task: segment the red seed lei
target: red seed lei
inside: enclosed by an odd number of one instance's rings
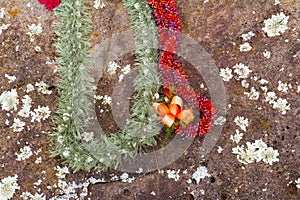
[[[60,4],[60,0],[39,0],[40,3],[45,5],[45,7],[49,10],[51,10],[58,6]]]
[[[184,127],[179,125],[175,127],[175,131],[177,134],[186,135],[191,137],[195,137],[200,135],[205,136],[207,132],[211,127],[211,122],[213,117],[213,113],[215,110],[212,105],[212,102],[205,97],[195,92],[188,83],[188,77],[182,67],[182,63],[178,60],[176,55],[178,46],[179,44],[181,28],[180,16],[178,10],[178,6],[175,0],[147,0],[148,4],[152,7],[154,16],[158,29],[160,40],[160,58],[158,68],[160,75],[162,84],[164,88],[164,96],[177,95],[186,101],[189,106],[191,106],[194,111],[200,112],[200,119],[196,120]]]

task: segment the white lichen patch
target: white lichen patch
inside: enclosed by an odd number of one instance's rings
[[[13,198],[15,192],[20,189],[20,187],[17,182],[18,178],[18,175],[13,175],[15,176],[9,176],[2,179],[0,183],[0,199],[3,200],[8,200]]]
[[[263,21],[265,25],[262,29],[267,35],[269,37],[280,36],[280,34],[285,32],[288,28],[287,25],[289,17],[290,16],[287,16],[282,12],[279,13],[275,15],[272,15],[272,17]]]

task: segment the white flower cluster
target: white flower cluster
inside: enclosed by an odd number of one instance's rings
[[[24,95],[22,100],[21,100],[23,104],[22,108],[21,109],[18,113],[18,115],[22,117],[27,118],[30,116],[31,110],[30,112],[32,102],[32,98],[31,100],[30,96],[26,95]]]
[[[249,40],[254,36],[256,35],[251,31],[249,32],[241,35],[241,36],[243,40],[244,41],[248,41]]]
[[[271,57],[271,52],[266,50],[263,52],[264,57],[268,59]]]
[[[206,178],[204,177],[208,177],[212,176],[208,173],[208,169],[204,166],[201,166],[201,164],[193,174],[192,177],[195,181],[196,180],[197,185],[200,181],[200,180]]]
[[[43,194],[35,193],[34,195],[29,192],[21,192],[23,193],[19,196],[24,200],[30,200],[28,199],[33,200],[46,200],[46,196],[42,193]]]
[[[243,116],[239,116],[235,117],[234,121],[238,127],[239,126],[243,131],[246,131],[246,127],[248,126],[248,122],[249,122],[248,118],[242,117]]]
[[[84,132],[82,135],[84,141],[89,142],[93,140],[94,134],[93,132]]]
[[[7,78],[9,80],[8,83],[12,83],[13,82],[17,79],[16,76],[12,75],[5,74],[5,78]]]
[[[12,128],[14,132],[21,132],[24,128],[25,124],[26,123],[22,121],[18,118],[14,118],[14,121],[11,127],[9,128]]]
[[[7,30],[10,25],[11,24],[6,24],[2,23],[0,27],[0,35],[1,35],[3,30]],[[6,13],[5,8],[1,8],[0,11],[0,19],[4,19],[4,17]]]
[[[241,141],[243,137],[243,133],[240,133],[238,129],[236,129],[236,134],[232,135],[230,135],[230,139],[237,144]]]
[[[286,99],[278,98],[277,100],[277,97],[275,93],[276,92],[269,91],[271,92],[267,92],[265,98],[266,102],[267,102],[272,105],[273,108],[281,112],[283,115],[286,114],[287,110],[290,110],[290,105]]]
[[[221,76],[223,80],[227,82],[228,81],[233,77],[232,72],[232,70],[228,67],[224,68],[226,69],[222,68],[220,70],[220,76]]]
[[[259,92],[253,87],[251,87],[250,92],[244,92],[245,95],[251,100],[258,100],[259,98]]]
[[[264,20],[264,22],[265,26],[261,29],[265,32],[266,32],[268,37],[271,37],[278,36],[282,33],[283,33],[288,29],[287,25],[289,17],[290,16],[287,16],[282,12],[279,13],[275,15],[272,15],[272,17],[268,19]]]
[[[299,190],[300,188],[300,176],[296,181],[295,179],[296,186]]]
[[[232,148],[232,152],[237,155],[237,157],[238,161],[244,164],[247,164],[252,163],[255,161],[257,162],[262,161],[268,164],[272,165],[274,163],[272,162],[277,162],[279,161],[278,157],[279,155],[278,150],[274,150],[272,147],[268,147],[267,144],[260,139],[261,140],[255,140],[254,144],[249,142],[246,143],[247,147],[245,150],[243,145]]]
[[[32,151],[30,147],[31,146],[24,146],[24,147],[20,149],[21,154],[20,152],[19,154],[17,153],[14,154],[17,155],[17,159],[15,160],[20,161],[25,160],[29,158],[29,157],[33,155]]]
[[[172,170],[167,170],[168,178],[171,179],[175,179],[173,180],[178,181],[180,177],[179,173],[180,171],[180,169],[176,170],[178,171]]]
[[[39,105],[37,109],[34,109],[34,112],[31,112],[32,117],[31,122],[38,121],[36,122],[41,122],[41,120],[45,120],[49,118],[51,113],[51,112],[48,106],[44,106],[42,107]]]
[[[54,168],[57,172],[56,175],[59,179],[64,179],[66,175],[66,174],[70,173],[67,167],[66,166],[61,168],[62,167],[58,166]]]
[[[116,74],[117,69],[121,68],[121,66],[119,66],[116,62],[112,61],[111,60],[108,64],[107,71],[110,75],[111,73],[111,75]]]
[[[20,187],[17,183],[18,176],[16,175],[12,176],[9,176],[5,178],[2,179],[0,183],[0,199],[3,200],[8,200],[13,198],[15,191],[20,189]]]
[[[284,83],[279,80],[278,83],[278,88],[277,86],[278,91],[280,91],[286,93],[288,92],[288,84],[286,83]]]
[[[242,79],[248,78],[248,75],[253,71],[251,70],[250,70],[248,66],[247,66],[242,63],[239,63],[233,66],[234,70],[234,71],[239,77],[238,76],[237,80]]]
[[[108,104],[108,105],[112,103],[112,98],[110,96],[106,95],[102,96],[98,95],[96,95],[93,97],[97,100],[101,101],[102,99],[102,104],[104,105]]]
[[[127,65],[122,69],[121,70],[122,73],[121,73],[119,77],[119,81],[120,83],[123,79],[125,75],[129,73],[131,69],[129,64]]]
[[[130,183],[136,179],[134,177],[130,178],[129,177],[128,173],[123,173],[120,177],[120,178],[122,182],[126,182]]]

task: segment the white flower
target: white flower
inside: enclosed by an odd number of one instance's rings
[[[83,136],[83,140],[86,140],[84,141],[89,142],[93,140],[94,134],[93,132],[85,132],[81,135]]]
[[[245,79],[241,81],[241,85],[245,88],[248,88],[249,87],[249,83],[247,83],[247,79],[246,81]]]
[[[226,69],[221,68],[220,71],[220,76],[222,77],[224,81],[228,81],[233,77],[232,72],[232,70],[231,69],[227,67]]]
[[[271,18],[264,20],[264,22],[265,26],[261,29],[265,32],[266,32],[268,37],[269,37],[279,36],[281,32],[282,33],[283,33],[288,29],[287,25],[289,17],[290,16],[286,16],[283,12],[279,12],[281,13],[274,15],[273,14]]]
[[[17,106],[19,103],[18,94],[16,90],[17,89],[13,89],[9,91],[4,91],[0,96],[0,102],[2,106],[2,109],[8,111],[12,109],[17,110]]]
[[[33,85],[29,83],[29,84],[26,85],[26,93],[28,93],[34,90],[34,86]]]
[[[218,146],[217,152],[220,153],[222,153],[224,149],[220,146]]]
[[[25,95],[22,100],[23,104],[23,105],[21,109],[18,113],[19,116],[26,118],[30,116],[30,112],[32,101],[32,99],[27,95]]]
[[[287,83],[283,83],[280,81],[278,81],[278,88],[277,86],[278,91],[280,91],[286,93],[287,93],[288,89],[288,84]]]
[[[252,39],[250,38],[256,35],[251,31],[245,34],[242,34],[241,36],[244,42],[245,41]]]
[[[26,123],[22,121],[18,118],[14,118],[14,122],[10,128],[12,128],[14,132],[21,132],[24,128],[25,124]]]
[[[58,166],[54,168],[57,172],[56,175],[59,179],[61,179],[65,178],[66,174],[70,173],[67,167],[62,167],[62,168],[59,166]]]
[[[34,24],[28,25],[26,26],[28,27],[30,31],[25,34],[29,35],[31,37],[35,36],[33,35],[38,35],[43,32],[43,29],[40,22],[38,25]]]
[[[193,173],[192,177],[195,181],[196,180],[197,185],[200,181],[200,180],[206,178],[204,177],[208,177],[212,176],[208,173],[208,169],[204,166],[201,166],[201,165],[197,168],[196,172]]]
[[[296,186],[299,190],[300,188],[300,176],[296,181],[295,179]]]
[[[105,104],[103,105],[107,104],[111,104],[112,98],[109,96],[105,95],[103,98],[103,100],[102,104]]]
[[[11,83],[13,82],[17,79],[13,74],[12,76],[7,74],[5,74],[5,78],[6,78],[10,81],[7,83]]]
[[[155,99],[159,99],[159,97],[160,97],[158,93],[155,93],[154,96]]]
[[[37,88],[37,90],[43,94],[52,94],[52,91],[48,89],[48,88],[51,86],[47,84],[42,81],[40,82],[36,82],[35,85]]]
[[[0,36],[2,34],[2,30],[4,30],[9,29],[7,28],[11,25],[9,24],[2,24],[0,27]]]
[[[252,49],[251,45],[247,42],[245,43],[240,45],[240,51],[243,52],[250,51]]]
[[[39,46],[35,46],[35,48],[34,48],[36,52],[40,52],[41,51],[41,47]]]
[[[236,134],[232,135],[230,135],[230,139],[237,144],[241,141],[239,140],[242,140],[243,136],[243,133],[240,133],[239,130],[236,130]]]
[[[0,19],[3,19],[5,15],[5,8],[1,8],[0,11]]]
[[[31,150],[30,146],[24,146],[24,147],[20,149],[21,154],[20,152],[19,154],[17,153],[14,154],[17,155],[17,159],[15,160],[20,161],[28,159],[31,155],[33,155],[32,151]]]
[[[256,88],[252,87],[251,86],[250,92],[244,92],[245,95],[251,100],[258,100],[259,96],[259,92],[254,89]]]
[[[273,108],[279,110],[283,115],[287,113],[285,112],[288,110],[290,110],[290,104],[287,103],[289,102],[285,99],[279,98],[278,100],[273,102]]]
[[[247,78],[250,72],[251,74],[252,70],[250,70],[248,66],[247,66],[242,63],[240,63],[235,65],[232,67],[236,70],[233,71],[238,75],[239,75],[238,80],[241,78]]]
[[[16,175],[12,176],[9,176],[5,178],[2,179],[0,185],[0,199],[3,200],[8,200],[13,198],[15,191],[20,189],[19,185],[17,183],[18,176]]]
[[[234,148],[232,148],[232,150],[233,154],[237,154],[237,157],[238,161],[244,164],[248,164],[254,162],[255,158],[255,153],[253,149],[252,148],[248,149],[245,150],[243,144],[242,146],[238,146]]]
[[[275,0],[274,5],[280,5],[281,4],[280,0]]]
[[[105,6],[106,5],[102,2],[100,1],[102,0],[94,0],[94,5],[92,6],[96,9],[100,9],[99,8],[103,9]]]
[[[48,119],[51,113],[51,112],[48,106],[44,107],[46,106],[42,107],[39,105],[37,109],[34,109],[34,112],[31,112],[32,118],[31,122],[34,122],[35,120],[39,122],[42,120],[44,120]]]
[[[268,59],[271,57],[271,52],[266,50],[263,52],[264,57]]]
[[[120,66],[116,63],[113,61],[109,62],[108,65],[107,72],[111,74],[111,75],[116,73],[116,71],[119,67],[120,68],[122,67]]]
[[[42,163],[42,157],[38,157],[35,161],[35,164],[39,164]]]
[[[276,94],[274,93],[276,92],[267,92],[265,99],[267,103],[268,102],[271,104],[275,103],[274,102],[277,98]]]
[[[220,116],[214,121],[214,125],[224,125],[226,121],[226,118],[224,116]]]
[[[263,154],[262,159],[264,162],[270,164],[271,166],[273,162],[277,162],[280,160],[276,157],[279,156],[278,150],[274,150],[272,147],[268,147],[267,150],[266,148],[264,152],[263,150]]]
[[[129,73],[131,69],[129,64],[127,65],[122,69],[121,70],[124,75],[128,74]]]
[[[180,177],[179,173],[180,171],[180,169],[176,170],[178,171],[172,170],[167,170],[168,178],[171,179],[175,179],[173,180],[178,181]]]
[[[264,79],[261,79],[260,78],[259,83],[263,85],[268,83],[268,81]]]
[[[122,182],[126,182],[131,183],[135,178],[134,177],[130,178],[129,177],[128,173],[124,172],[126,173],[123,173],[120,177],[120,178]]]
[[[248,118],[240,117],[242,116],[239,116],[235,117],[234,121],[238,127],[239,126],[243,131],[246,131],[246,127],[248,126]]]

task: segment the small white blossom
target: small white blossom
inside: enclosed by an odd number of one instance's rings
[[[6,11],[5,13],[5,8],[1,8],[0,11],[0,19],[3,19],[5,15]]]
[[[263,86],[261,87],[262,91],[266,93],[268,91],[268,87],[267,86]]]
[[[256,35],[251,31],[245,34],[242,34],[241,36],[244,42],[245,41],[252,39],[250,38]]]
[[[103,102],[101,103],[105,105],[106,104],[111,104],[112,100],[112,98],[110,96],[106,95],[103,97]]]
[[[8,111],[10,111],[12,109],[17,110],[17,106],[19,103],[18,94],[16,90],[17,89],[13,89],[9,91],[4,91],[0,96],[0,102],[2,106],[2,109]]]
[[[39,164],[42,163],[42,157],[38,157],[35,161],[35,164]]]
[[[276,94],[274,93],[276,92],[267,92],[265,99],[267,103],[268,102],[271,104],[275,103],[274,102],[277,98]]]
[[[172,170],[167,170],[168,178],[171,179],[175,179],[173,180],[178,181],[180,177],[179,173],[180,171],[180,169],[176,170],[178,171]]]
[[[93,140],[94,134],[93,132],[85,132],[81,135],[83,136],[83,140],[86,140],[84,141],[89,142]]]
[[[278,91],[280,91],[286,93],[288,92],[288,84],[287,83],[283,83],[280,81],[278,81],[278,88],[277,86]]]
[[[34,86],[33,85],[29,83],[29,84],[26,85],[26,93],[28,93],[34,90]]]
[[[129,64],[127,65],[122,69],[121,68],[121,72],[125,75],[129,73],[131,69]]]
[[[35,85],[37,88],[37,90],[43,94],[52,94],[52,91],[48,89],[48,88],[51,86],[47,84],[42,81],[40,82],[36,82]]]
[[[94,0],[94,5],[92,6],[96,9],[100,9],[99,8],[103,9],[105,6],[106,5],[102,2],[100,1],[102,0]]]
[[[2,30],[7,30],[10,25],[11,24],[2,24],[0,27],[0,36],[2,34]]]
[[[268,59],[271,57],[271,52],[266,50],[263,52],[264,57]]]
[[[48,106],[41,107],[40,104],[37,109],[34,109],[34,112],[31,112],[32,118],[31,122],[37,121],[40,122],[41,120],[45,120],[48,119],[51,113],[51,112]]]
[[[59,179],[64,179],[66,175],[66,174],[70,173],[67,167],[66,166],[61,168],[62,167],[58,166],[54,168],[57,172],[56,175]]]
[[[278,150],[275,150],[271,147],[269,147],[264,150],[266,151],[263,151],[263,154],[262,159],[264,162],[270,164],[271,166],[273,162],[279,162],[279,159],[277,158],[279,155]]]
[[[38,35],[43,32],[43,29],[40,22],[37,26],[36,24],[27,25],[29,30],[30,30],[30,31],[26,33],[26,34],[30,36],[30,41],[33,42],[34,40],[34,35]]]
[[[24,146],[24,147],[20,149],[21,154],[20,152],[19,154],[17,153],[14,154],[17,155],[17,159],[15,160],[20,161],[25,160],[29,158],[29,157],[33,155],[32,151],[30,147],[31,146]]]
[[[220,153],[222,153],[224,149],[220,146],[218,146],[217,152]]]
[[[243,131],[246,131],[246,127],[248,126],[248,118],[245,118],[241,116],[236,116],[238,117],[235,117],[234,121],[238,127],[239,126]]]
[[[200,181],[200,180],[206,178],[204,177],[208,177],[212,176],[208,173],[208,169],[204,166],[201,166],[201,165],[197,168],[196,172],[193,173],[192,177],[195,181],[196,180],[197,185]]]
[[[247,79],[246,81],[245,79],[241,81],[241,85],[245,88],[248,88],[249,86],[249,82],[248,84]]]
[[[220,116],[214,121],[214,125],[224,125],[226,121],[226,118],[224,116]]]
[[[254,89],[256,88],[252,87],[251,86],[250,92],[244,92],[245,95],[251,100],[258,100],[259,96],[259,92]]]
[[[251,45],[247,42],[240,45],[240,51],[242,52],[246,52],[251,50],[252,49]]]
[[[269,37],[279,36],[281,32],[282,33],[283,33],[288,29],[287,25],[289,17],[290,16],[287,16],[282,12],[279,13],[275,15],[272,15],[272,17],[268,19],[264,20],[264,22],[265,26],[261,29],[265,32],[266,32],[268,37]]]
[[[12,83],[13,82],[17,79],[14,75],[11,75],[5,74],[5,78],[7,78],[9,80],[8,83]]]
[[[247,66],[242,63],[238,63],[240,64],[237,64],[233,66],[234,70],[234,71],[238,76],[239,74],[238,81],[241,78],[247,78],[250,72],[251,74],[252,70],[250,70],[248,66]]]
[[[280,0],[275,0],[274,5],[280,5],[281,4]]]
[[[108,73],[112,75],[115,74],[117,69],[122,67],[120,66],[116,63],[114,61],[110,61],[112,62],[109,62],[107,70]]]
[[[295,179],[296,186],[299,190],[300,188],[300,176],[296,181]]]
[[[31,110],[32,99],[27,95],[25,95],[22,100],[23,104],[23,105],[21,109],[18,113],[18,115],[22,117],[27,118],[30,116],[30,108]]]
[[[40,52],[42,50],[40,46],[35,46],[35,48],[34,48],[36,52]]]
[[[16,175],[12,176],[9,176],[2,179],[0,183],[0,199],[3,200],[8,200],[13,198],[15,191],[20,189],[19,185],[17,183],[18,176]]]
[[[160,97],[158,93],[155,93],[154,96],[155,99],[159,99],[159,97]]]
[[[290,104],[288,104],[288,101],[286,99],[278,98],[276,102],[275,100],[273,103],[273,108],[278,110],[284,115],[285,115],[287,110],[290,110]]]
[[[268,83],[268,81],[264,79],[260,79],[262,80],[259,80],[259,83],[263,85]]]
[[[236,134],[232,135],[230,135],[230,139],[237,144],[241,141],[239,140],[242,140],[243,136],[243,133],[240,133],[239,130],[236,130]]]
[[[122,182],[126,182],[130,183],[134,180],[136,179],[134,177],[130,178],[129,179],[129,175],[127,173],[123,173],[120,177],[120,178]]]
[[[220,75],[223,79],[224,81],[228,81],[233,77],[232,72],[232,70],[231,69],[227,67],[226,69],[222,68],[220,70]]]
[[[14,132],[21,132],[24,128],[25,124],[26,123],[22,121],[18,118],[14,118],[14,122],[10,128],[12,128]]]

